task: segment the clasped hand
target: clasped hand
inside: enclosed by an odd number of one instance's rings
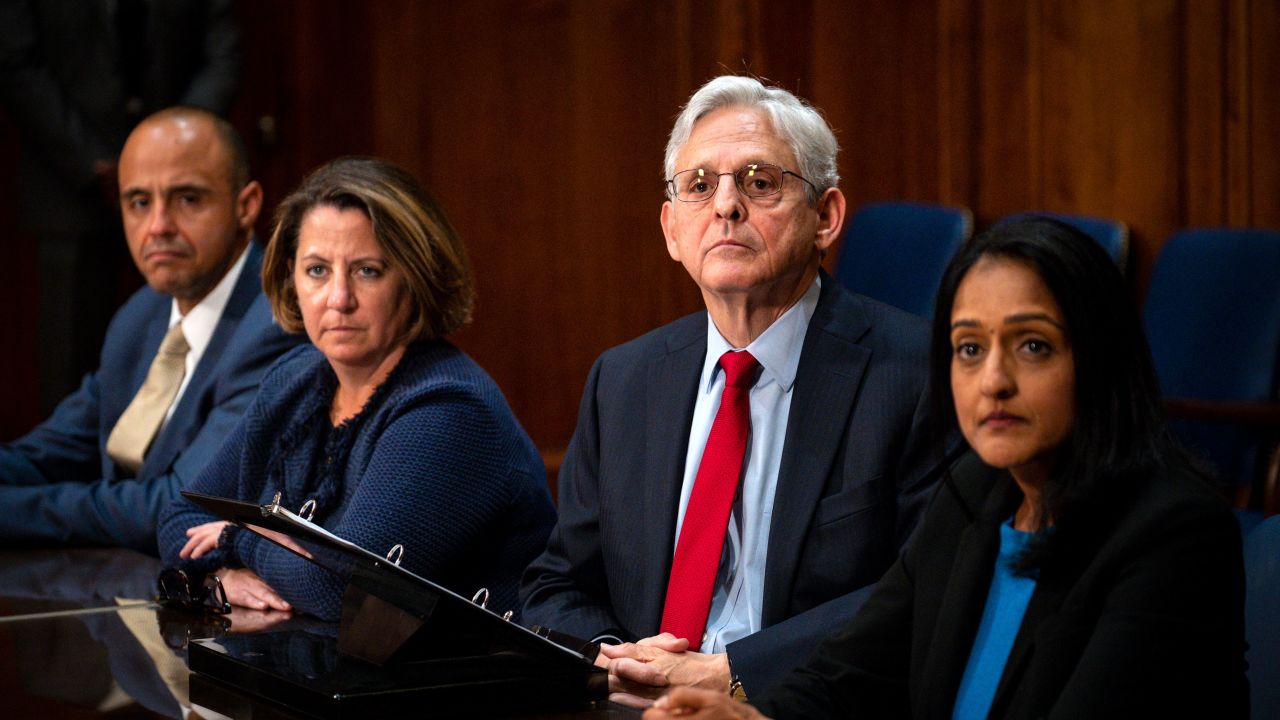
[[[609,670],[610,700],[628,706],[642,708],[651,706],[656,699],[674,687],[683,686],[701,688],[726,694],[730,681],[728,659],[725,653],[708,654],[688,651],[688,640],[665,633],[635,642],[618,645],[601,644],[596,664]]]
[[[253,571],[246,568],[223,568],[213,573],[218,576],[226,593],[228,601],[233,605],[259,610],[292,611],[291,605],[286,601]],[[181,559],[197,559],[216,548],[224,528],[229,524],[225,521],[215,521],[189,528],[186,532],[189,539],[179,553]],[[297,546],[284,536],[279,536],[292,545]]]

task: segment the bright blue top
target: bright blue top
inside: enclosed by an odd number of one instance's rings
[[[1015,576],[1012,570],[1013,564],[1033,534],[1015,530],[1010,522],[1000,525],[1000,549],[981,621],[959,689],[953,711],[953,720],[978,720],[987,718],[1001,677],[1030,599],[1035,588],[1035,578],[1026,576]]]

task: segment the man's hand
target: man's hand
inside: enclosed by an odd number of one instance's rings
[[[634,707],[647,707],[671,688],[681,686],[701,688],[727,695],[730,679],[728,659],[725,653],[707,654],[688,651],[688,640],[665,633],[638,641],[617,646],[602,644],[597,664],[608,657],[607,667],[610,674],[610,701]]]
[[[213,550],[217,547],[221,534],[225,526],[230,524],[226,521],[214,521],[190,528],[186,532],[188,540],[180,551],[179,556],[182,560],[196,559]]]
[[[675,718],[695,718],[699,720],[768,720],[751,705],[733,700],[726,693],[689,688],[676,688],[667,695],[658,699],[643,715],[643,720],[671,720]]]
[[[229,602],[235,605],[260,610],[292,611],[291,605],[281,597],[255,573],[247,568],[231,569],[223,568],[216,573],[226,591]]]

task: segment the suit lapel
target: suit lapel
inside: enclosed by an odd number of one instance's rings
[[[1057,614],[1065,595],[1066,588],[1054,581],[1052,575],[1046,573],[1038,582],[1024,614],[1023,619],[1007,660],[991,706],[991,717],[999,717],[1005,714],[1007,706],[1034,651],[1036,635],[1043,625]]]
[[[177,406],[149,452],[139,473],[139,477],[150,477],[167,471],[179,452],[187,445],[203,423],[203,416],[210,410],[205,401],[206,390],[216,375],[215,371],[249,308],[260,293],[260,274],[262,247],[255,241],[251,241],[246,252],[249,254],[207,346]]]
[[[105,405],[103,418],[110,425],[104,424],[98,441],[100,454],[103,462],[104,478],[133,477],[133,473],[117,465],[107,453],[106,445],[114,426],[141,388],[167,331],[172,302],[169,296],[157,295],[154,299],[154,308],[146,313],[147,317],[138,329],[141,336],[141,344],[133,364],[122,377],[117,376],[111,379],[124,381],[125,385],[117,390],[110,388],[102,388]]]
[[[767,627],[790,615],[788,606],[806,534],[846,430],[861,380],[872,354],[856,341],[871,328],[857,300],[837,286],[835,281],[824,273],[818,305],[806,332],[793,391],[776,488],[768,546],[764,594],[761,621]]]
[[[989,592],[994,563],[999,551],[999,526],[1013,511],[1021,497],[1010,477],[1002,476],[998,486],[990,493],[977,519],[961,533],[934,625],[931,645],[921,678],[920,697],[920,717],[950,717]]]
[[[646,446],[644,471],[639,480],[644,489],[643,537],[637,539],[637,566],[646,574],[642,587],[662,588],[662,593],[646,593],[654,602],[646,603],[643,626],[656,635],[659,628],[675,543],[675,529],[691,424],[702,368],[706,354],[706,320],[702,313],[703,323],[690,323],[667,340],[668,352],[650,361],[646,383]]]

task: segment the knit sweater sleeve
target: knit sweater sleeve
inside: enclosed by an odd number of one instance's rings
[[[440,388],[397,409],[386,422],[371,423],[360,430],[371,435],[352,452],[353,461],[364,468],[348,465],[340,504],[320,522],[335,534],[379,555],[398,543],[406,547],[402,567],[446,585],[468,562],[471,549],[488,544],[485,536],[507,510],[511,494],[509,458],[493,409],[472,393]],[[299,610],[329,620],[340,617],[343,581],[314,564],[254,534],[242,532],[235,536],[235,554]]]
[[[179,558],[179,553],[188,540],[186,533],[187,529],[221,519],[204,510],[181,495],[171,502],[160,521],[157,538],[161,557],[166,565],[182,567],[190,574],[201,575],[222,567],[240,565],[228,556],[225,548],[218,548],[195,561],[185,561]],[[242,421],[201,473],[185,490],[220,497],[238,497],[238,491],[241,457],[246,440],[246,422]]]
[[[264,444],[264,436],[272,430],[278,430],[280,397],[291,393],[290,384],[310,376],[308,369],[315,364],[316,351],[308,345],[303,345],[283,355],[263,377],[257,394],[235,428],[199,474],[181,489],[211,496],[252,501],[259,499],[261,479],[258,467],[247,462],[246,455],[251,447]],[[184,568],[190,575],[202,575],[224,567],[240,567],[241,563],[227,547],[219,547],[197,560],[182,560],[177,556],[186,543],[188,529],[220,519],[179,495],[169,505],[161,517],[157,532],[157,539],[160,556],[167,565]]]

